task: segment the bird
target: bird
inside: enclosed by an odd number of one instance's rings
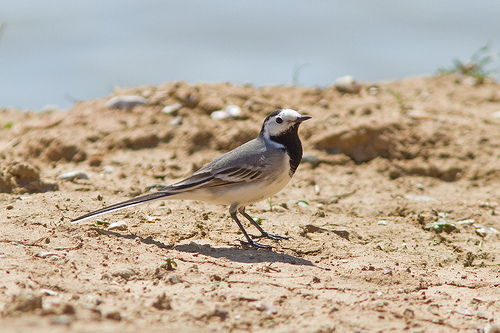
[[[101,215],[126,208],[163,199],[197,200],[209,203],[228,205],[230,215],[244,235],[246,241],[237,239],[243,245],[251,246],[256,249],[271,249],[272,246],[261,244],[254,241],[246,231],[238,218],[237,213],[248,219],[251,224],[256,227],[261,234],[256,236],[252,235],[254,239],[263,237],[275,240],[290,239],[288,237],[267,233],[245,210],[247,205],[269,198],[283,189],[290,181],[301,161],[303,152],[302,145],[298,132],[301,123],[312,117],[308,115],[302,115],[291,109],[279,109],[269,114],[263,122],[259,135],[255,138],[222,155],[204,166],[183,180],[170,185],[162,185],[158,191],[146,194],[93,211],[72,220],[72,224]]]

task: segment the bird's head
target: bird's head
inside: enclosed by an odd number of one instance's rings
[[[297,111],[290,109],[280,109],[282,110],[277,110],[268,115],[264,121],[261,131],[261,135],[268,138],[279,137],[287,134],[292,131],[297,132],[299,126],[302,122],[311,118],[311,116],[304,115],[300,115]]]

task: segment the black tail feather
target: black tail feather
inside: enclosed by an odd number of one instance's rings
[[[122,209],[146,203],[157,200],[162,198],[167,197],[173,194],[169,191],[159,191],[157,192],[150,193],[133,198],[116,204],[105,207],[73,219],[70,223],[77,223],[84,220],[101,215]]]

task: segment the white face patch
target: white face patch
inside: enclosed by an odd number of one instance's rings
[[[268,137],[274,136],[278,136],[286,132],[296,123],[297,119],[302,116],[296,111],[291,109],[283,109],[276,115],[268,119],[264,125],[264,134]]]

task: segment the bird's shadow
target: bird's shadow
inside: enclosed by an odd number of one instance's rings
[[[270,250],[245,249],[236,247],[213,247],[209,244],[200,244],[193,242],[186,244],[171,246],[155,240],[150,236],[145,238],[132,234],[122,234],[117,232],[105,230],[101,230],[100,232],[105,235],[128,239],[137,239],[145,244],[155,245],[162,249],[173,249],[179,251],[190,253],[196,253],[215,258],[225,258],[235,262],[248,263],[271,262],[280,262],[298,265],[315,266],[311,261],[284,253],[280,253]]]

